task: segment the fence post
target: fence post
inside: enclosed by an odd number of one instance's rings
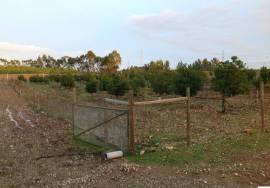
[[[135,151],[135,143],[134,139],[135,141],[134,134],[134,101],[133,92],[131,89],[129,92],[129,112],[128,116],[129,114],[128,120],[129,118],[129,149],[131,153],[134,153]]]
[[[73,134],[73,138],[75,138],[75,128],[74,121],[75,105],[77,101],[76,91],[76,87],[73,87],[73,95],[72,110],[72,124]]]
[[[225,101],[225,94],[226,93],[222,92],[222,111],[221,109],[222,113],[225,113],[226,109],[226,108],[225,104],[226,106]]]
[[[261,114],[261,131],[264,132],[265,126],[264,111],[264,83],[262,80],[260,83],[260,98]]]
[[[187,105],[187,125],[186,130],[187,142],[187,146],[190,146],[190,87],[187,87],[186,89]]]
[[[73,87],[73,103],[76,103],[77,102],[77,98],[76,87]]]
[[[46,108],[47,112],[47,114],[46,112],[48,118],[49,116],[49,92],[50,91],[46,90],[46,106],[47,110]]]

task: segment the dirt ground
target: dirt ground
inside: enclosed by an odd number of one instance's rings
[[[189,166],[182,167],[170,166],[152,166],[135,164],[125,159],[119,159],[111,161],[102,161],[100,157],[95,155],[90,152],[84,152],[75,144],[70,133],[71,125],[65,122],[46,117],[44,114],[35,112],[28,105],[24,99],[20,97],[8,86],[0,82],[0,147],[0,187],[257,187],[257,185],[270,185],[270,152],[259,153],[251,155],[240,155],[231,164],[213,166],[208,164],[199,167]]]

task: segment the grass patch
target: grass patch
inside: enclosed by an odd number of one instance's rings
[[[87,151],[92,151],[97,153],[101,153],[105,152],[109,150],[109,148],[105,146],[100,146],[92,144],[86,141],[79,138],[74,138],[73,141],[74,139],[74,144],[82,150]]]
[[[261,152],[270,150],[270,139],[269,134],[262,135],[258,133],[253,133],[255,134],[249,135],[245,134],[229,138],[224,138],[214,139],[206,143],[202,144],[195,145],[188,148],[184,145],[176,145],[173,150],[169,151],[161,147],[152,152],[146,152],[142,155],[140,155],[140,150],[136,155],[128,156],[127,155],[127,159],[133,161],[143,164],[171,165],[179,165],[179,166],[187,164],[206,164],[204,163],[213,164],[222,164],[230,162],[240,157],[248,154]]]

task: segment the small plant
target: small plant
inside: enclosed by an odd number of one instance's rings
[[[48,77],[49,82],[50,81],[53,81],[59,83],[61,79],[61,75],[54,74],[50,74]]]
[[[99,85],[99,90],[102,91],[107,91],[108,85],[111,83],[112,79],[109,75],[104,74],[100,76]]]
[[[27,81],[25,77],[23,75],[19,75],[18,78],[18,80],[26,82]]]
[[[36,75],[32,76],[29,78],[30,82],[38,83],[39,82],[43,82],[43,77],[37,76],[39,75]]]
[[[98,82],[96,79],[92,79],[88,81],[86,85],[86,88],[85,88],[88,93],[96,93],[97,92]]]
[[[60,84],[60,85],[66,88],[71,88],[75,86],[75,84],[74,77],[70,75],[64,75],[61,77]]]
[[[108,93],[116,96],[123,96],[129,88],[127,80],[119,75],[113,75],[111,82],[108,84],[107,89]]]
[[[87,82],[90,81],[95,78],[95,75],[90,73],[83,73],[79,74],[75,74],[74,77],[76,81],[83,81]]]

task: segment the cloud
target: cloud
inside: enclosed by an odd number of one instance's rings
[[[184,11],[165,10],[160,12],[143,14],[132,15],[128,18],[130,23],[135,32],[144,37],[162,43],[166,43],[179,49],[177,50],[185,50],[195,54],[204,54],[205,57],[220,53],[223,49],[229,54],[231,55],[239,53],[254,53],[259,54],[270,48],[270,40],[269,36],[270,32],[270,20],[269,1],[265,0],[254,1],[232,0],[224,4],[217,4],[208,6],[194,10]]]
[[[23,59],[32,58],[36,58],[38,55],[43,54],[48,54],[53,52],[50,49],[36,46],[32,45],[19,44],[6,42],[0,42],[0,56],[3,57]]]
[[[262,34],[266,34],[268,37],[270,34],[270,1],[268,0],[258,0],[257,3],[255,11],[253,12],[253,16],[255,19],[256,24],[257,22],[258,27],[262,33]]]

